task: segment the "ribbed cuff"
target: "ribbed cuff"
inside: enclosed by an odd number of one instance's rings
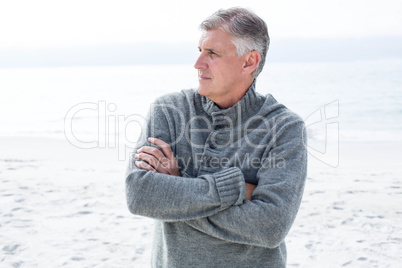
[[[240,169],[236,167],[232,167],[219,172],[215,173],[215,181],[218,192],[220,197],[221,203],[221,211],[233,205],[238,205],[242,204],[245,198],[245,184],[243,175]]]

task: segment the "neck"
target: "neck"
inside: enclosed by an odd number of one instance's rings
[[[231,95],[226,98],[225,99],[214,103],[221,109],[226,109],[231,107],[241,100],[247,92],[250,87],[254,81],[254,78],[252,78],[244,83],[244,86],[239,87],[242,89],[234,91]]]

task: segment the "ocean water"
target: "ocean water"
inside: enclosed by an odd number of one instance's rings
[[[139,133],[145,116],[153,100],[160,95],[189,88],[197,88],[197,71],[190,65],[142,65],[140,66],[114,66],[12,69],[0,69],[0,136],[50,137],[75,141],[80,146],[97,147],[112,147],[121,142],[134,143]],[[322,147],[322,141],[331,142],[387,142],[402,141],[402,60],[382,60],[380,61],[315,63],[268,63],[257,81],[257,91],[263,94],[271,94],[279,101],[300,115],[306,122],[310,146]]]

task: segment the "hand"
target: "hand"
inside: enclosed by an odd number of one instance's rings
[[[249,183],[245,183],[245,200],[252,200],[252,194],[253,192],[256,187],[257,186]]]
[[[134,158],[143,160],[145,161],[135,161],[135,165],[140,168],[145,170],[152,171],[169,175],[182,176],[178,168],[177,160],[176,160],[170,147],[167,143],[159,139],[155,138],[148,138],[148,141],[156,145],[162,149],[163,153],[158,149],[154,147],[148,146],[144,146],[137,150],[137,154],[135,154]]]

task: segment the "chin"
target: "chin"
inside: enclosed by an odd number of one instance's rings
[[[198,93],[203,96],[207,96],[208,94],[208,88],[204,87],[200,85],[197,90]]]

